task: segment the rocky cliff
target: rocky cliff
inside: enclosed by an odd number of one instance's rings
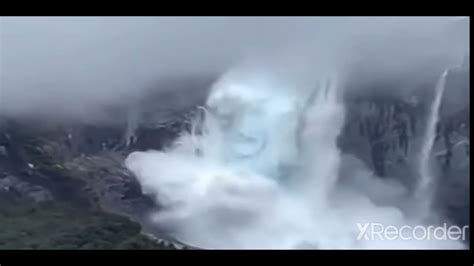
[[[163,149],[183,130],[188,130],[197,105],[203,105],[206,94],[203,88],[200,96],[177,108],[157,108],[149,97],[148,104],[141,102],[138,109],[122,109],[125,119],[118,123],[95,124],[67,122],[49,123],[28,119],[0,118],[0,189],[5,197],[14,197],[20,200],[41,205],[50,202],[58,202],[85,213],[100,213],[105,216],[114,213],[141,224],[143,233],[151,233],[158,237],[157,246],[144,246],[154,248],[183,248],[182,244],[176,242],[164,232],[147,222],[147,216],[150,211],[159,207],[143,194],[135,178],[123,165],[124,158],[134,150]],[[381,178],[394,178],[400,180],[409,188],[415,185],[420,139],[424,138],[424,129],[432,96],[433,83],[428,82],[423,93],[399,96],[374,94],[346,99],[346,122],[339,140],[339,146],[345,152],[353,154],[360,159]],[[469,223],[469,65],[449,72],[433,154],[437,159],[435,165],[439,179],[437,207],[456,223],[464,225]]]
[[[345,151],[353,154],[360,159],[381,178],[392,178],[402,181],[407,187],[412,188],[416,185],[420,158],[420,142],[425,136],[425,129],[429,108],[433,100],[433,92],[435,85],[435,81],[427,84],[415,93],[399,97],[373,96],[347,100],[346,124],[340,139],[340,147]],[[442,97],[441,107],[433,151],[435,174],[438,180],[438,186],[436,206],[446,215],[460,225],[469,224],[469,157],[470,137],[469,130],[470,126],[469,117],[469,68],[467,64],[462,67],[450,70],[447,77],[446,88]],[[394,90],[401,89],[393,86]]]

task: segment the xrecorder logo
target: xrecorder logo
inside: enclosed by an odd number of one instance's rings
[[[466,240],[469,227],[468,225],[461,227],[454,225],[449,226],[445,223],[441,226],[436,226],[432,225],[428,226],[420,225],[413,226],[405,225],[402,226],[386,225],[379,223],[364,223],[366,224],[356,223],[359,230],[359,235],[357,236],[357,240],[420,240]]]

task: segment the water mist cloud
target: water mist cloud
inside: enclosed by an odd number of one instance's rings
[[[236,63],[251,58],[250,61],[279,67],[298,76],[295,80],[300,80],[303,75],[307,78],[312,75],[303,73],[318,73],[333,64],[340,65],[363,64],[366,72],[371,76],[383,76],[394,69],[403,70],[408,66],[415,68],[428,59],[448,60],[458,52],[447,48],[445,27],[450,18],[389,18],[339,17],[329,18],[307,17],[295,18],[287,17],[77,17],[1,17],[1,102],[3,112],[31,114],[42,112],[56,115],[91,117],[102,106],[128,100],[141,94],[156,82],[171,76],[184,77],[191,74],[208,75],[217,75]],[[355,55],[365,54],[363,59]],[[276,64],[269,62],[272,57]]]
[[[236,17],[2,17],[0,37],[0,115],[36,115],[41,113],[54,117],[91,119],[99,115],[98,110],[110,104],[127,104],[152,89],[167,91],[169,85],[155,88],[156,84],[171,77],[179,81],[193,75],[213,75],[220,78],[213,86],[207,102],[205,120],[196,125],[202,132],[184,133],[168,150],[131,153],[126,161],[127,167],[135,173],[144,191],[165,207],[162,212],[154,213],[150,219],[161,226],[169,227],[176,237],[188,243],[207,248],[463,248],[459,242],[356,242],[357,223],[376,222],[397,225],[427,223],[418,217],[407,215],[407,208],[414,208],[403,187],[386,181],[377,180],[369,170],[343,155],[335,143],[344,123],[345,109],[340,92],[361,94],[374,89],[370,85],[403,81],[407,90],[416,89],[419,84],[436,77],[448,67],[459,65],[462,58],[469,54],[465,30],[459,32],[451,27],[452,18],[342,17]],[[394,88],[375,86],[378,92],[387,93]],[[155,105],[168,101],[165,95]]]
[[[278,249],[305,248],[338,249],[388,248],[392,249],[465,248],[462,242],[425,240],[401,241],[366,241],[358,239],[357,224],[370,223],[402,227],[407,226],[428,225],[430,221],[418,215],[424,210],[402,185],[392,180],[383,180],[376,177],[356,159],[341,153],[336,143],[344,122],[344,106],[338,93],[339,83],[325,83],[316,89],[314,100],[309,102],[309,109],[297,102],[305,99],[296,84],[282,82],[276,93],[266,86],[282,79],[271,72],[257,80],[252,71],[241,71],[237,68],[238,75],[225,75],[213,88],[208,100],[209,108],[205,115],[200,134],[184,132],[174,145],[162,151],[134,152],[126,160],[126,166],[135,173],[145,193],[161,204],[162,210],[152,214],[151,220],[162,228],[167,228],[172,235],[181,241],[201,248]],[[298,135],[302,145],[298,149]]]
[[[110,104],[127,104],[151,89],[166,91],[170,89],[153,85],[171,77],[178,81],[193,75],[212,75],[219,77],[208,97],[204,120],[195,124],[201,131],[184,134],[167,150],[131,153],[125,164],[137,177],[145,193],[150,195],[165,208],[151,217],[154,222],[171,230],[179,240],[206,248],[465,248],[459,242],[356,242],[357,224],[370,221],[397,225],[426,223],[418,217],[408,215],[407,208],[414,208],[401,185],[375,179],[372,173],[339,150],[336,141],[344,124],[345,108],[342,99],[342,92],[364,93],[372,89],[371,84],[404,81],[407,90],[416,89],[419,84],[436,77],[447,68],[457,65],[469,53],[464,31],[458,32],[450,27],[453,18],[341,17],[185,17],[1,17],[1,46],[0,115],[35,115],[39,113],[67,118],[91,118],[98,115],[99,109]],[[378,92],[387,93],[393,89],[375,85]]]

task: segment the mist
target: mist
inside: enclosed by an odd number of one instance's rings
[[[0,101],[2,113],[27,116],[42,114],[53,117],[91,119],[99,117],[104,106],[127,103],[151,91],[169,90],[170,85],[161,83],[171,78],[178,84],[181,79],[208,76],[216,78],[232,66],[244,62],[269,67],[280,68],[285,75],[295,75],[294,80],[309,79],[313,74],[336,65],[344,65],[349,73],[359,71],[358,85],[373,79],[383,80],[408,76],[415,70],[420,70],[413,79],[422,79],[424,75],[438,75],[445,65],[455,62],[466,53],[467,47],[459,34],[449,28],[450,22],[457,19],[430,17],[426,18],[366,17],[1,17],[1,66]],[[432,61],[440,62],[434,68]]]
[[[202,115],[193,121],[191,132],[183,131],[171,145],[160,151],[133,152],[125,159],[125,165],[137,178],[143,191],[164,209],[151,215],[150,220],[160,228],[169,230],[179,241],[205,248],[403,248],[466,248],[462,242],[355,242],[356,223],[374,221],[395,225],[427,225],[440,218],[411,196],[410,191],[396,180],[379,178],[357,158],[343,152],[337,143],[347,117],[346,97],[363,97],[369,95],[411,96],[415,91],[444,94],[444,84],[436,86],[436,81],[444,71],[458,67],[469,54],[469,20],[464,18],[417,17],[122,17],[1,17],[1,60],[0,115],[103,122],[113,119],[104,115],[104,110],[111,106],[139,108],[142,98],[158,108],[179,108],[197,103],[195,98],[203,98]],[[424,148],[427,158],[432,149],[441,100],[431,103],[431,97],[423,97],[429,107],[430,125],[423,137],[430,136]],[[124,134],[132,135],[139,122],[133,112],[126,115],[133,123]],[[431,180],[431,162],[428,157],[421,165],[425,178]]]
[[[344,80],[336,74],[320,81],[313,90],[314,97],[308,96],[304,81],[300,83],[272,71],[263,71],[244,65],[228,71],[215,83],[207,100],[202,120],[196,120],[192,132],[185,132],[168,148],[158,151],[132,152],[124,163],[137,177],[145,193],[161,204],[162,209],[151,214],[150,220],[161,228],[165,228],[181,241],[200,248],[217,249],[285,249],[306,248],[329,249],[452,249],[466,248],[461,241],[435,241],[433,237],[419,241],[365,241],[357,238],[357,224],[370,222],[402,226],[430,225],[440,218],[430,208],[432,200],[428,191],[433,188],[424,184],[419,188],[424,197],[416,198],[397,179],[382,179],[356,158],[341,151],[336,142],[345,123],[345,108],[341,92],[346,88]],[[429,173],[422,176],[421,183],[432,183],[436,178],[424,169],[432,167],[429,160],[422,160],[422,171]],[[427,151],[431,150],[435,129],[431,125],[427,131]],[[438,87],[445,86],[442,81]],[[435,110],[433,116],[439,117]]]

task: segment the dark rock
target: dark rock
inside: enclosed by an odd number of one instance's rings
[[[50,201],[53,200],[52,194],[46,189],[40,186],[28,183],[21,180],[16,177],[11,175],[8,175],[0,178],[0,189],[6,191],[14,192],[22,196],[33,200],[36,202]]]

